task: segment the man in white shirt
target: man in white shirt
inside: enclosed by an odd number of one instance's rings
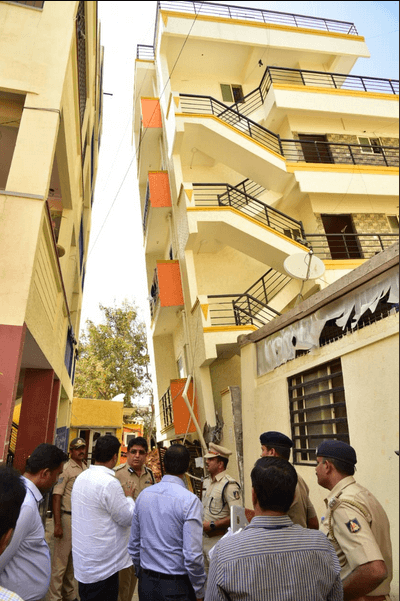
[[[43,494],[50,491],[62,472],[64,463],[68,458],[66,454],[54,445],[46,444],[40,444],[33,452],[27,461],[25,473],[22,479],[26,489],[26,494],[12,539],[8,547],[0,557],[0,585],[16,593],[26,601],[39,601],[45,596],[49,587],[51,571],[50,551],[45,539],[45,531],[38,507],[43,500]]]
[[[20,512],[22,504],[26,495],[26,490],[22,480],[18,473],[11,468],[1,466],[0,471],[0,556],[5,551],[11,540]],[[0,585],[0,601],[22,601],[21,597]]]
[[[82,601],[117,601],[119,588],[119,572],[133,565],[127,549],[132,518],[135,505],[132,490],[128,489],[124,492],[112,469],[117,465],[120,442],[116,437],[107,435],[97,440],[93,455],[94,465],[77,477],[72,492],[72,548],[75,577],[79,584],[79,594]]]

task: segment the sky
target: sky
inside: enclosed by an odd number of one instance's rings
[[[103,129],[92,219],[92,226],[82,311],[81,330],[85,327],[86,319],[99,324],[103,317],[98,305],[110,306],[119,305],[126,299],[137,304],[141,318],[149,325],[150,318],[144,257],[142,221],[136,175],[135,149],[132,145],[132,125],[134,78],[137,44],[153,45],[156,10],[157,2],[149,1],[99,1],[99,17],[101,25],[101,43],[105,48],[104,78]],[[323,2],[281,2],[245,1],[220,3],[286,12],[351,22],[355,23],[360,35],[364,36],[371,54],[371,59],[360,59],[351,73],[355,75],[398,79],[398,57],[399,53],[398,36],[398,1],[378,2],[327,1]]]

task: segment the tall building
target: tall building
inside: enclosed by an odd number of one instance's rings
[[[241,349],[237,337],[250,335],[294,308],[300,301],[320,292],[398,241],[398,81],[351,75],[357,59],[370,56],[365,40],[352,23],[206,2],[158,2],[154,46],[137,47],[134,127],[151,316],[158,401],[158,438],[161,442],[186,436],[191,440],[220,440],[233,449],[241,436],[254,438],[258,445],[258,431],[241,431],[234,419],[242,391]],[[311,249],[324,264],[326,273],[304,283],[289,275],[284,264],[290,256],[306,262]],[[261,397],[248,398],[242,411],[251,412]],[[239,476],[241,460],[230,471]],[[191,402],[194,412],[191,419],[185,398]],[[256,373],[255,357],[249,371]]]
[[[57,428],[60,438],[69,420],[85,273],[100,138],[102,97],[101,84],[102,63],[96,1],[39,2],[0,1],[0,305],[0,461],[12,458],[16,467],[23,470],[26,458],[40,442],[54,442]],[[18,431],[14,431],[9,449],[13,417],[15,406],[19,415]]]

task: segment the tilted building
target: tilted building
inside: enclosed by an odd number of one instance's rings
[[[102,96],[101,85],[102,63],[96,1],[34,2],[0,1],[0,305],[0,460],[7,460],[14,407],[21,404],[18,432],[11,457],[16,467],[23,470],[26,458],[39,443],[55,441],[56,428],[68,425],[73,392],[73,383],[91,219],[91,214],[100,140]]]

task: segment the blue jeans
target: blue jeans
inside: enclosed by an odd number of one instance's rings
[[[81,601],[118,601],[119,583],[119,574],[118,572],[106,580],[97,583],[89,584],[85,584],[79,583],[79,593]]]
[[[160,574],[145,570],[141,570],[139,577],[139,601],[196,601],[196,596],[192,585],[188,576],[171,576]]]

